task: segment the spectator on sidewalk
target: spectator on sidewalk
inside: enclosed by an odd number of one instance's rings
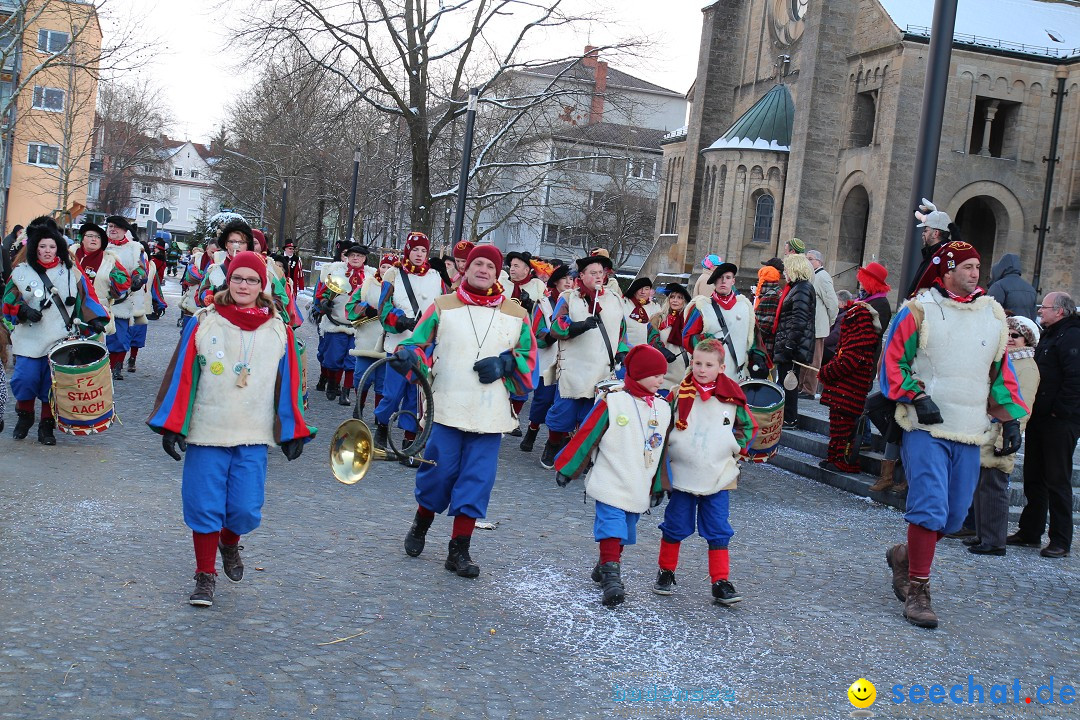
[[[755,299],[754,303],[759,347],[770,357],[772,356],[775,336],[773,330],[773,325],[779,305],[780,296],[784,283],[782,278],[783,272],[783,262],[775,257],[763,263],[763,267],[758,270],[758,284],[755,289]]]
[[[794,429],[797,425],[799,395],[797,381],[788,388],[786,377],[790,372],[794,380],[796,363],[806,365],[813,359],[815,306],[816,298],[811,282],[813,270],[806,256],[798,253],[790,253],[784,257],[783,261],[787,283],[782,292],[779,309],[773,324],[775,339],[773,358],[779,382],[785,386],[784,429]]]
[[[1034,321],[1036,316],[1037,291],[1033,286],[1021,277],[1020,257],[1016,254],[1007,252],[992,268],[988,295],[998,301],[1006,311],[1014,315],[1022,316]]]
[[[825,338],[822,362],[822,368],[835,357],[840,340],[842,322],[844,317],[852,302],[852,293],[846,290],[837,291],[838,306],[839,310],[836,318],[832,325],[829,336]],[[826,381],[822,380],[823,385]]]
[[[822,256],[819,250],[809,250],[806,255],[814,270],[812,283],[816,298],[815,308],[813,357],[809,364],[815,368],[820,368],[823,355],[825,338],[829,335],[832,325],[838,315],[838,302],[831,275],[824,269]],[[810,368],[802,368],[800,375],[800,391],[809,399],[813,399],[818,390],[818,371]]]

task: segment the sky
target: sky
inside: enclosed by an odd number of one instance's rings
[[[242,24],[241,3],[234,0],[103,0],[102,25],[107,40],[111,28],[135,18],[141,25],[140,35],[152,49],[152,63],[136,72],[150,76],[163,90],[173,118],[173,138],[205,142],[220,125],[230,102],[252,82],[254,74],[240,49],[228,48],[229,28]],[[614,67],[678,92],[687,92],[694,78],[701,30],[701,10],[705,0],[669,0],[665,4],[650,0],[565,0],[568,11],[603,10],[613,21],[581,28],[578,32],[561,31],[530,50],[537,58],[562,56],[583,51],[585,44],[606,45],[629,36],[648,36],[648,50],[637,57],[611,63]]]

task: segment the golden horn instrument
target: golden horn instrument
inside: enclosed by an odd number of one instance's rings
[[[345,278],[338,276],[328,276],[325,283],[329,291],[335,295],[349,294],[349,286],[347,281]]]
[[[351,418],[340,424],[330,441],[330,460],[331,470],[335,478],[343,484],[352,485],[357,483],[366,475],[373,461],[397,461],[402,458],[397,452],[391,452],[375,447],[370,429],[363,421]],[[434,465],[434,462],[417,457],[418,462]]]

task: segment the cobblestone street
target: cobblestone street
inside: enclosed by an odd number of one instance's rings
[[[442,568],[451,521],[438,517],[421,558],[406,557],[401,544],[415,508],[410,469],[382,462],[356,487],[334,482],[327,461],[328,439],[349,411],[311,391],[311,421],[321,433],[292,464],[272,448],[263,526],[242,540],[247,574],[238,585],[219,575],[214,607],[200,610],[187,604],[194,570],[191,536],[181,517],[180,470],[143,422],[179,333],[175,295],[164,319],[153,323],[137,371],[115,387],[120,424],[93,438],[59,436],[56,448],[11,440],[12,406],[0,445],[0,535],[4,556],[0,605],[0,718],[611,718],[615,717],[842,718],[852,713],[846,688],[861,676],[876,684],[878,700],[870,709],[877,717],[957,718],[1078,717],[1075,707],[1024,703],[1042,685],[1080,684],[1080,573],[1076,559],[1041,559],[1036,549],[1010,548],[1007,557],[972,557],[956,539],[941,541],[932,587],[941,627],[931,632],[908,625],[891,590],[883,552],[905,532],[901,513],[773,467],[749,467],[732,497],[732,580],[746,599],[732,610],[710,604],[704,540],[684,542],[676,595],[662,598],[649,591],[656,572],[659,515],[642,516],[638,544],[623,555],[628,602],[615,610],[603,608],[589,574],[596,558],[591,504],[584,504],[580,480],[560,490],[534,454],[521,454],[514,438],[504,440],[488,520],[496,528],[476,531],[472,554],[483,570],[478,580],[459,579]],[[892,686],[963,684],[965,701],[969,674],[983,687],[1021,682],[1020,705],[969,705],[893,704]],[[682,700],[630,700],[634,690],[655,688],[690,693]],[[308,323],[300,332],[313,350],[315,329]],[[692,699],[701,690],[722,696],[709,702]]]

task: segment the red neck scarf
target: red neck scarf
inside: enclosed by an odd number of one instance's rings
[[[624,389],[627,393],[636,398],[643,399],[651,408],[656,395],[649,391],[627,375],[624,379]]]
[[[725,374],[721,372],[713,385],[701,385],[694,378],[692,373],[688,373],[678,388],[677,393],[675,426],[677,430],[685,430],[688,425],[688,420],[695,398],[700,396],[704,402],[714,398],[721,402],[739,405],[746,405],[745,395],[740,386]]]
[[[649,322],[649,317],[645,307],[648,304],[647,301],[642,301],[636,298],[629,298],[634,306],[629,315],[632,318],[638,322],[644,324]]]
[[[731,310],[734,306],[738,297],[734,291],[725,296],[721,296],[714,291],[711,298],[719,304],[722,309],[727,310]]]
[[[359,288],[363,283],[365,274],[363,264],[358,268],[352,268],[347,266],[348,274],[348,280],[353,288]]]
[[[56,267],[60,264],[60,259],[57,255],[52,261],[47,263],[39,260],[37,264],[44,270],[48,270],[52,269]]]
[[[504,299],[504,290],[501,284],[496,282],[489,288],[485,291],[477,290],[463,280],[456,290],[456,295],[461,301],[467,305],[486,307],[496,307],[500,305]]]
[[[235,305],[215,305],[216,310],[223,318],[243,331],[254,331],[271,318],[269,308],[262,307],[241,308]]]
[[[682,339],[685,317],[684,313],[680,311],[669,310],[668,316],[661,322],[661,329],[670,328],[670,332],[666,343],[683,348]]]
[[[81,268],[85,271],[90,271],[96,274],[99,269],[103,259],[104,250],[103,248],[91,253],[87,253],[81,246],[76,251],[76,260]]]
[[[592,312],[594,303],[596,302],[598,298],[604,294],[604,288],[602,285],[597,289],[595,291],[586,287],[579,277],[575,282],[576,288],[589,307],[591,313]]]
[[[977,287],[969,296],[959,296],[946,289],[939,281],[935,281],[932,286],[935,289],[943,296],[958,303],[967,304],[972,302],[986,293],[981,287]]]
[[[126,236],[122,236],[120,240],[109,240],[110,244],[118,246],[122,246],[130,242]]]
[[[430,269],[430,265],[427,260],[421,265],[415,265],[406,258],[402,260],[401,268],[407,273],[418,276],[424,276]]]

